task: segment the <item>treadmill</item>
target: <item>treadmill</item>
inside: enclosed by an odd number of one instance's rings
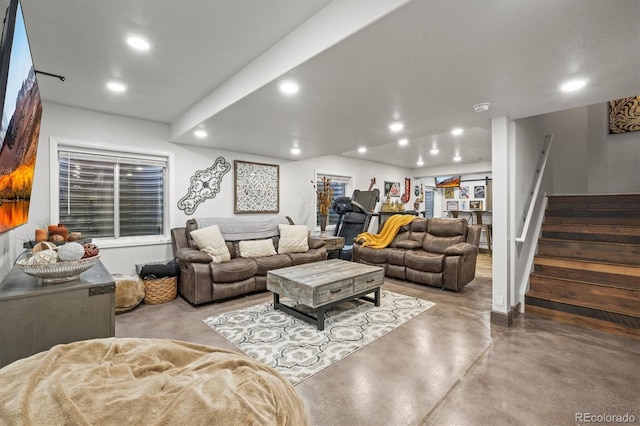
[[[373,217],[378,215],[373,212],[380,199],[380,192],[378,188],[370,191],[365,191],[355,190],[351,198],[347,197],[336,197],[332,205],[333,211],[339,215],[339,219],[335,228],[334,235],[344,237],[345,243],[340,255],[341,259],[346,260],[351,260],[352,256],[352,248],[355,237],[359,234],[368,231],[372,216]]]

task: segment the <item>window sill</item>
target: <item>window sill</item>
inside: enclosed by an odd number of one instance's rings
[[[109,238],[94,238],[92,242],[100,248],[107,248],[130,247],[141,246],[156,245],[167,244],[171,242],[170,238],[166,236],[156,236],[152,237],[139,237]]]

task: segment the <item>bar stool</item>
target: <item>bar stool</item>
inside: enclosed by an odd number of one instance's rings
[[[491,215],[492,211],[473,211],[476,216],[476,224],[481,226],[482,230],[484,230],[486,236],[487,246],[490,254],[492,254],[491,241],[492,228],[492,224],[483,223],[483,215],[487,214]]]

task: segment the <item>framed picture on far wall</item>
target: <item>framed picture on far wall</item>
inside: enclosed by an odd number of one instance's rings
[[[475,200],[473,200],[469,202],[470,211],[471,210],[482,210],[483,208],[483,201]]]
[[[469,198],[469,187],[467,186],[461,186],[459,189],[459,198],[461,199],[465,199]]]
[[[401,195],[401,191],[400,182],[393,182],[385,181],[384,184],[384,197],[400,197]]]
[[[474,186],[474,198],[485,198],[485,186]]]
[[[454,188],[445,188],[444,193],[445,198],[448,199],[453,199],[454,197]]]
[[[458,201],[447,201],[446,204],[446,210],[451,211],[459,210],[458,209]]]

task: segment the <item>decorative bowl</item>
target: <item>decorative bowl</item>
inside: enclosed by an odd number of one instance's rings
[[[80,274],[90,268],[98,262],[100,255],[95,256],[74,261],[63,261],[47,264],[28,264],[26,259],[17,260],[16,264],[27,274],[38,278],[42,278],[44,283],[51,284],[61,283],[71,281],[79,278]]]

